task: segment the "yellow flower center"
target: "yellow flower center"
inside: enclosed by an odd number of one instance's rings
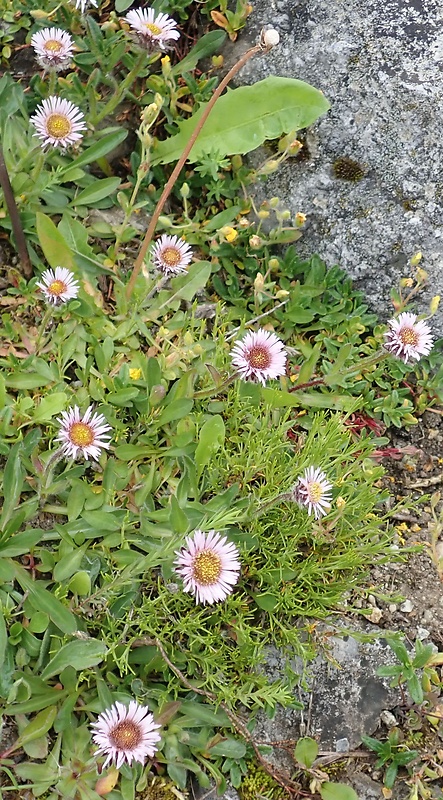
[[[162,29],[158,26],[153,23],[144,23],[144,26],[148,29],[150,33],[154,35],[158,35],[162,33]]]
[[[59,280],[53,280],[47,288],[50,293],[56,296],[60,296],[64,292],[67,290],[67,286],[63,281]]]
[[[251,367],[259,369],[265,369],[269,367],[270,363],[270,358],[268,350],[262,347],[258,346],[254,346],[248,351],[247,359]]]
[[[416,332],[413,328],[404,328],[399,331],[399,337],[404,345],[408,345],[417,346],[419,338]]]
[[[310,501],[313,503],[318,503],[321,499],[324,493],[323,488],[319,482],[313,482],[308,485]]]
[[[94,440],[94,434],[91,427],[87,423],[81,422],[74,422],[70,428],[69,435],[70,440],[76,447],[85,447],[91,445]]]
[[[172,247],[167,247],[161,252],[161,256],[164,262],[169,266],[176,266],[181,260],[181,255],[180,251],[176,248]]]
[[[71,132],[72,128],[70,120],[64,114],[54,113],[47,118],[46,125],[47,131],[49,135],[55,138],[61,139],[67,136]]]
[[[142,742],[142,734],[140,728],[140,726],[131,721],[125,720],[117,725],[110,733],[109,737],[114,747],[120,750],[133,750]]]
[[[142,370],[138,368],[131,368],[129,371],[129,375],[132,381],[133,380],[137,380],[141,378],[142,374]]]
[[[54,40],[48,40],[44,45],[44,49],[49,52],[52,53],[57,53],[61,51],[62,49],[62,45],[58,40],[52,39]]]
[[[221,573],[221,560],[219,556],[212,551],[203,551],[195,557],[193,565],[193,577],[199,584],[204,586],[211,585],[217,582]]]

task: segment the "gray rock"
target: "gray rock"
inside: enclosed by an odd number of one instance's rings
[[[233,787],[228,787],[223,796],[217,795],[215,783],[209,789],[205,789],[199,786],[195,783],[192,784],[192,797],[196,800],[240,800],[239,795]]]
[[[395,656],[384,639],[365,642],[359,640],[362,634],[375,631],[373,626],[352,623],[352,632],[350,625],[340,635],[336,626],[332,628],[326,625],[317,626],[317,632],[327,644],[329,651],[328,659],[320,654],[309,665],[305,678],[307,689],[296,693],[294,698],[304,703],[304,710],[277,708],[275,715],[271,720],[263,713],[259,714],[253,736],[257,742],[266,741],[296,740],[303,735],[309,735],[317,739],[321,750],[344,752],[344,740],[347,740],[347,750],[360,746],[362,734],[373,734],[379,723],[380,713],[385,709],[395,706],[400,700],[399,690],[390,688],[387,680],[378,677],[376,673],[379,666],[396,662]],[[266,661],[265,672],[273,680],[284,676],[285,660],[276,648],[270,648]],[[282,750],[275,748],[272,762],[282,769],[289,767],[289,761]],[[296,671],[301,672],[301,664],[295,659],[293,664]],[[383,635],[381,629],[378,634]]]
[[[443,154],[441,129],[443,86],[443,6],[439,0],[351,0],[344,3],[331,3],[326,0],[254,0],[253,11],[237,43],[227,46],[226,59],[229,66],[257,39],[261,27],[274,26],[280,34],[280,44],[267,55],[251,59],[239,74],[239,83],[252,83],[271,74],[297,77],[321,89],[331,102],[332,110],[315,125],[310,134],[310,159],[300,162],[289,161],[258,188],[258,200],[278,195],[292,212],[304,212],[309,218],[302,237],[295,247],[303,258],[317,252],[330,266],[338,262],[364,291],[372,308],[384,318],[391,316],[390,289],[413,271],[407,261],[418,251],[424,252],[421,266],[429,272],[429,284],[417,300],[417,310],[427,312],[430,298],[441,290],[443,281]],[[356,183],[334,177],[333,163],[344,155],[364,166],[365,176]],[[433,320],[433,327],[443,335],[443,308]]]

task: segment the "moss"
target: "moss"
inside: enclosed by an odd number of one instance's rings
[[[188,796],[188,792],[184,793],[176,788],[170,781],[165,781],[160,778],[154,778],[150,785],[136,795],[137,800],[185,800]]]
[[[354,182],[361,180],[366,175],[365,168],[360,163],[346,156],[342,156],[337,158],[332,167],[334,176],[338,179]]]
[[[248,763],[248,771],[246,775],[243,779],[239,791],[241,800],[260,800],[265,797],[269,800],[286,800],[287,795],[284,789],[261,767],[254,762]]]

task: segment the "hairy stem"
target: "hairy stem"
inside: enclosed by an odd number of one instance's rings
[[[131,297],[136,280],[140,272],[160,215],[178,177],[197,138],[216,102],[231,80],[250,58],[259,52],[263,52],[263,45],[257,44],[246,52],[242,57],[229,71],[214,92],[194,130],[163,191],[152,216],[144,239],[134,265],[132,274],[127,286],[126,294],[128,299]]]
[[[2,148],[0,146],[0,183],[8,210],[19,256],[23,271],[24,277],[28,280],[33,276],[33,270],[28,251],[22,224],[4,159]]]

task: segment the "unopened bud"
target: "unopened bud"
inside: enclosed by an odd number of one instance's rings
[[[224,58],[223,55],[216,55],[212,56],[212,66],[217,69],[222,67],[224,62]]]
[[[416,282],[420,284],[426,282],[427,278],[428,278],[428,274],[424,269],[420,268],[418,268],[416,274]]]
[[[161,57],[162,72],[165,77],[169,76],[171,72],[171,61],[169,56],[165,55],[162,59]]]
[[[294,225],[297,227],[302,227],[306,221],[306,215],[298,211],[294,218]]]
[[[278,290],[275,295],[275,298],[281,300],[286,299],[289,295],[290,294],[289,291],[285,290]]]
[[[237,171],[240,169],[243,164],[243,161],[241,155],[237,154],[236,154],[231,157],[231,163],[234,170]]]
[[[409,277],[406,277],[401,279],[399,283],[401,288],[408,288],[412,287],[414,283],[413,279]]]
[[[441,299],[439,295],[435,295],[431,300],[430,305],[430,314],[435,314],[438,308],[440,303],[440,299]]]
[[[262,273],[258,272],[255,278],[254,283],[254,291],[257,293],[262,292],[264,287],[264,277]]]
[[[100,796],[104,796],[113,790],[118,780],[119,776],[119,772],[116,768],[112,768],[107,775],[101,776],[96,783],[95,788],[95,792]]]
[[[244,228],[249,227],[251,223],[250,222],[246,217],[241,217],[241,218],[238,223],[240,227]]]
[[[410,261],[411,266],[414,267],[418,266],[418,265],[421,261],[423,256],[421,251],[417,251],[411,258]]]
[[[168,228],[172,227],[173,223],[170,219],[170,218],[164,215],[161,215],[158,220],[159,226],[161,227]]]
[[[274,271],[279,269],[280,265],[280,263],[278,259],[274,257],[275,258],[271,258],[268,262],[268,266],[269,270]]]
[[[258,217],[261,219],[265,219],[269,218],[270,214],[270,212],[264,209],[263,209],[258,212]]]
[[[187,182],[184,182],[181,187],[180,190],[180,194],[184,200],[185,199],[188,198],[190,193],[190,188]]]
[[[291,217],[291,212],[287,209],[286,209],[282,211],[280,216],[283,221],[286,221],[290,219]]]
[[[263,240],[259,236],[254,234],[249,239],[249,244],[251,248],[256,249],[260,248],[263,244]]]
[[[278,31],[272,28],[261,31],[260,41],[260,45],[267,51],[271,49],[279,44],[280,38]]]
[[[276,159],[271,159],[265,163],[261,168],[259,171],[259,174],[268,175],[273,173],[278,169],[279,163]]]
[[[151,406],[156,406],[160,404],[164,398],[166,394],[166,390],[164,386],[160,384],[157,384],[152,387],[149,397],[149,401]]]
[[[339,496],[338,498],[337,496],[336,503],[338,509],[339,509],[343,508],[346,504],[346,500],[343,497]]]
[[[270,207],[274,209],[278,207],[280,200],[278,197],[272,197],[269,201],[269,203]]]

